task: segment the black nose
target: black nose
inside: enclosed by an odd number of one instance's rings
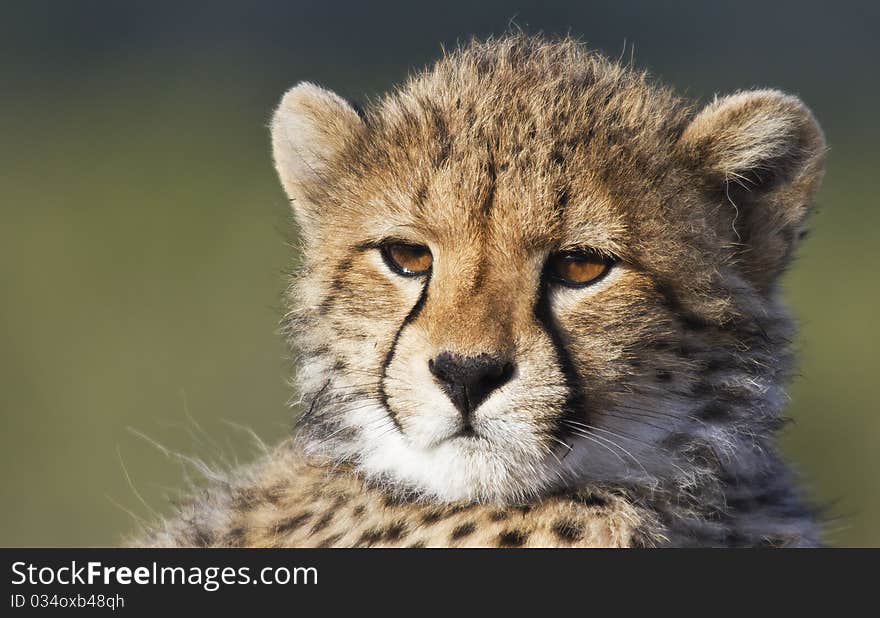
[[[513,365],[496,356],[484,353],[476,356],[463,356],[447,352],[443,352],[429,362],[429,368],[453,403],[468,423],[471,414],[492,392],[510,380],[513,372]]]

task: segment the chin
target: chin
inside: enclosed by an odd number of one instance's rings
[[[366,475],[394,488],[431,500],[449,503],[462,501],[497,504],[517,504],[539,495],[553,485],[554,474],[547,462],[548,453],[541,440],[527,436],[517,439],[506,431],[484,423],[468,431],[447,427],[435,432],[420,431],[415,439],[407,434],[387,433],[369,448],[363,450],[358,458],[359,466]]]

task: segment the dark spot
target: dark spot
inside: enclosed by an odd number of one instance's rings
[[[726,541],[725,545],[729,547],[749,547],[751,544],[747,536],[735,531],[731,531],[726,537]]]
[[[426,201],[428,196],[428,188],[427,184],[423,183],[418,186],[415,193],[414,200],[417,206],[422,207]]]
[[[343,266],[337,265],[335,271],[332,276],[329,287],[334,292],[338,293],[343,291],[347,288],[344,279],[346,273]],[[329,302],[333,302],[331,298]]]
[[[584,494],[576,496],[576,501],[583,505],[596,508],[603,508],[608,506],[608,500],[596,494]]]
[[[715,392],[715,387],[709,382],[704,380],[696,383],[692,388],[692,394],[696,396],[706,396],[711,394]]]
[[[683,433],[673,433],[668,436],[662,441],[661,446],[665,449],[673,451],[683,449],[690,446],[692,438],[690,435]]]
[[[782,537],[774,536],[770,536],[761,540],[760,546],[766,548],[785,548],[788,544],[788,540]]]
[[[672,380],[672,374],[668,371],[664,370],[660,370],[656,372],[656,379],[661,382],[668,382]]]
[[[717,470],[719,466],[719,462],[718,457],[712,447],[706,444],[692,443],[687,445],[687,455],[690,461],[695,462],[698,466],[710,467]]]
[[[700,420],[707,421],[715,421],[725,419],[728,415],[728,410],[718,403],[710,403],[702,408],[696,413],[696,417]]]
[[[207,547],[211,546],[215,538],[213,533],[206,529],[199,527],[195,527],[193,530],[193,540],[195,545],[202,547]]]
[[[223,545],[229,547],[243,547],[246,535],[244,527],[235,527],[226,532],[223,538]]]
[[[731,497],[726,499],[727,507],[735,511],[749,512],[755,507],[755,501],[748,497],[735,498]]]
[[[422,516],[422,522],[429,525],[438,522],[464,510],[464,507],[460,506],[456,506],[444,509],[433,509],[429,511]]]
[[[339,359],[334,362],[333,369],[336,371],[342,371],[346,370],[348,366],[346,362],[340,359]]]
[[[552,526],[552,530],[556,537],[563,541],[571,543],[575,542],[582,538],[584,532],[584,528],[581,522],[565,519],[556,521]]]
[[[691,358],[695,354],[696,354],[698,350],[694,348],[682,345],[677,348],[677,355],[682,358]]]
[[[434,139],[435,143],[440,146],[434,157],[434,165],[439,168],[448,160],[451,155],[452,145],[448,129],[446,125],[438,115],[435,115],[434,122],[434,127],[437,133]]]
[[[680,324],[687,330],[696,331],[704,331],[712,325],[710,323],[697,316],[689,314],[683,314],[678,317]]]
[[[521,505],[515,507],[514,506],[515,510],[524,515],[529,513],[532,511],[533,507],[530,505]]]
[[[501,533],[498,537],[498,547],[519,547],[525,544],[528,539],[528,534],[519,530],[509,530]]]
[[[395,507],[402,506],[408,503],[407,497],[399,494],[386,494],[383,499],[383,505],[386,507]]]
[[[363,505],[358,505],[353,509],[352,513],[354,517],[354,518],[358,518],[362,517],[365,511],[365,506]]]
[[[370,546],[381,540],[383,536],[383,531],[374,527],[363,532],[356,544],[357,546],[364,545]]]
[[[407,529],[405,524],[401,522],[397,522],[388,526],[384,534],[384,538],[389,541],[395,541],[403,539],[407,533]]]
[[[783,241],[788,244],[792,243],[795,239],[795,232],[791,227],[786,227],[780,230],[779,234]]]
[[[336,534],[328,537],[324,539],[317,544],[316,547],[323,548],[331,547],[343,536],[340,534]]]
[[[728,368],[728,365],[722,360],[718,358],[713,358],[708,360],[705,366],[705,373],[711,373]]]
[[[507,511],[499,510],[491,513],[490,516],[491,521],[497,522],[505,520],[509,517],[509,513]]]
[[[276,533],[283,534],[291,532],[302,526],[306,521],[312,517],[312,512],[305,512],[296,516],[283,520],[275,525],[275,529]]]
[[[233,495],[232,500],[234,508],[241,510],[250,510],[262,501],[262,496],[260,496],[258,492],[252,489],[246,489],[238,492]]]
[[[557,199],[557,208],[561,210],[565,209],[569,202],[570,196],[570,192],[567,186],[558,191],[556,201]]]
[[[422,516],[422,523],[429,525],[435,523],[443,519],[444,515],[442,511],[433,510],[427,513]]]
[[[332,508],[338,508],[347,502],[351,497],[347,494],[343,493],[336,496],[332,504]]]
[[[286,488],[283,484],[277,484],[270,487],[264,488],[262,492],[262,498],[267,502],[273,505],[277,505],[283,496]]]
[[[451,540],[457,540],[465,537],[470,535],[476,530],[476,526],[474,522],[468,522],[458,526],[454,528],[451,534]]]
[[[333,513],[328,511],[314,524],[311,530],[311,533],[314,534],[324,529],[329,525],[333,518]]]
[[[495,165],[494,159],[490,150],[489,159],[487,163],[486,174],[489,184],[487,192],[482,205],[482,212],[489,213],[493,207],[495,199],[497,171]]]
[[[679,313],[681,310],[681,304],[679,301],[677,292],[671,284],[663,282],[660,282],[655,285],[655,292],[660,295],[663,303],[672,313]]]
[[[319,305],[319,310],[321,314],[327,314],[333,309],[333,305],[336,298],[335,294],[330,294],[323,299]],[[313,351],[317,354],[323,355],[329,352],[329,348],[325,346],[318,346]]]
[[[425,546],[425,542],[423,541],[416,541],[408,546],[408,548],[412,548],[415,549],[420,548],[424,548]]]

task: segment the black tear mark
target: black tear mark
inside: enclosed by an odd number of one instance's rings
[[[395,334],[390,347],[382,363],[379,384],[379,399],[381,404],[385,409],[398,431],[403,432],[403,429],[396,414],[389,404],[385,385],[387,370],[394,357],[395,351],[400,337],[404,329],[417,318],[423,307],[427,299],[427,294],[431,278],[431,271],[429,270],[418,299],[403,321],[401,325]]]
[[[557,363],[563,374],[566,391],[566,399],[563,412],[556,420],[553,435],[564,442],[563,438],[567,432],[566,421],[574,421],[581,422],[586,411],[581,378],[567,349],[562,335],[557,328],[555,320],[550,309],[548,296],[549,290],[549,284],[542,273],[539,285],[539,294],[534,310],[535,317],[551,341],[555,354]]]

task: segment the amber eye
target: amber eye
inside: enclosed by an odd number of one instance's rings
[[[547,275],[553,281],[569,287],[579,288],[588,286],[601,280],[608,272],[614,264],[614,260],[595,251],[562,251],[551,255],[547,264]]]
[[[433,257],[428,247],[420,245],[398,242],[392,242],[382,246],[381,253],[387,265],[395,272],[401,275],[411,277],[425,275],[430,269],[433,262]]]

